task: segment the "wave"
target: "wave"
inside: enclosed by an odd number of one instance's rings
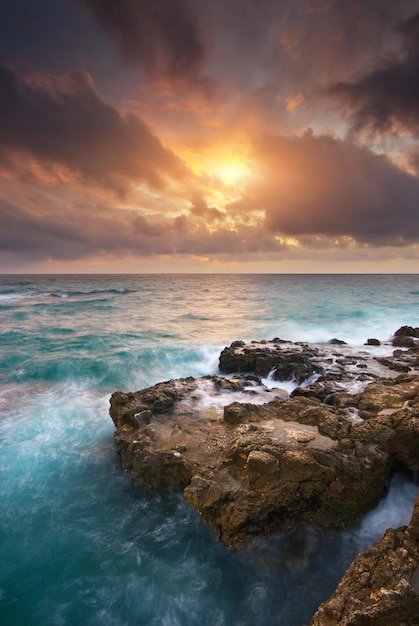
[[[131,293],[135,293],[135,290],[130,289],[126,288],[113,288],[109,289],[104,289],[86,290],[80,291],[58,292],[54,292],[47,294],[43,294],[52,297],[66,298],[71,297],[90,296],[111,294],[112,295],[123,295]]]
[[[88,296],[105,295],[124,295],[132,293],[135,293],[135,290],[124,288],[112,288],[100,290],[102,289],[79,291],[68,291],[46,292],[38,293],[34,292],[28,293],[16,292],[4,293],[0,293],[0,302],[8,302],[20,300],[34,299],[53,298],[67,299],[67,298]]]
[[[34,297],[36,296],[36,294],[32,294],[12,293],[3,293],[5,294],[0,294],[0,302],[6,302],[24,299]]]
[[[213,321],[214,318],[202,315],[198,315],[193,313],[186,313],[182,315],[181,315],[177,318],[178,320],[197,321]]]

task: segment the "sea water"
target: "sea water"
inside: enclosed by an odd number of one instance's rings
[[[296,275],[140,275],[68,276],[0,276],[0,623],[9,626],[147,626],[300,626],[308,621],[319,604],[328,597],[356,553],[377,541],[387,527],[408,523],[418,486],[399,476],[394,477],[388,497],[357,526],[339,534],[304,527],[260,541],[241,552],[232,553],[216,541],[179,493],[154,493],[138,487],[122,471],[113,444],[113,424],[108,414],[109,396],[114,390],[135,390],[172,378],[217,373],[219,351],[234,340],[270,339],[277,337],[294,341],[326,342],[335,337],[359,347],[371,336],[386,342],[400,325],[419,326],[419,277],[415,275],[373,276]]]

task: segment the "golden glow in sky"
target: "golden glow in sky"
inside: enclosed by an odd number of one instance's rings
[[[5,0],[0,39],[0,270],[26,272],[98,267],[103,271],[199,271],[204,266],[209,271],[332,271],[419,271],[419,98],[419,9],[413,0],[370,2],[363,0],[284,0],[195,0],[161,0],[156,11],[153,2],[81,0],[62,4],[39,0],[35,12],[30,1]]]
[[[190,149],[186,150],[180,145],[174,147],[178,154],[183,157],[188,167],[192,170],[195,175],[205,178],[217,179],[226,185],[230,185],[239,184],[250,177],[252,173],[251,159],[249,154],[250,150],[250,146],[245,144],[239,137],[236,144],[229,142],[224,146],[222,139],[217,137],[217,141],[211,146],[193,151]]]
[[[241,160],[237,157],[233,157],[229,158],[225,158],[214,164],[210,170],[217,177],[221,179],[221,181],[228,185],[232,185],[238,183],[244,179],[249,177],[250,173],[250,169],[248,163],[243,160]]]

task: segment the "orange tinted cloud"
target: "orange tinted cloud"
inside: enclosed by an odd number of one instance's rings
[[[302,93],[299,93],[294,96],[291,96],[287,98],[287,104],[286,108],[289,112],[293,113],[300,105],[303,101],[304,97]]]

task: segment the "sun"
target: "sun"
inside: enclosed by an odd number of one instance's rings
[[[226,158],[213,164],[212,169],[214,175],[227,185],[233,185],[238,183],[242,180],[249,176],[250,172],[249,166],[245,161],[234,158]]]
[[[240,183],[251,175],[251,169],[249,164],[249,160],[246,156],[233,152],[230,153],[226,150],[211,150],[185,159],[188,165],[197,176],[208,176],[224,186],[233,186]]]
[[[177,152],[181,157],[194,176],[194,184],[199,186],[201,194],[210,206],[221,208],[238,199],[242,196],[246,188],[257,173],[255,163],[251,156],[249,148],[246,144],[218,146],[215,142],[212,146],[207,146],[202,149],[193,150],[184,146],[177,148]]]

